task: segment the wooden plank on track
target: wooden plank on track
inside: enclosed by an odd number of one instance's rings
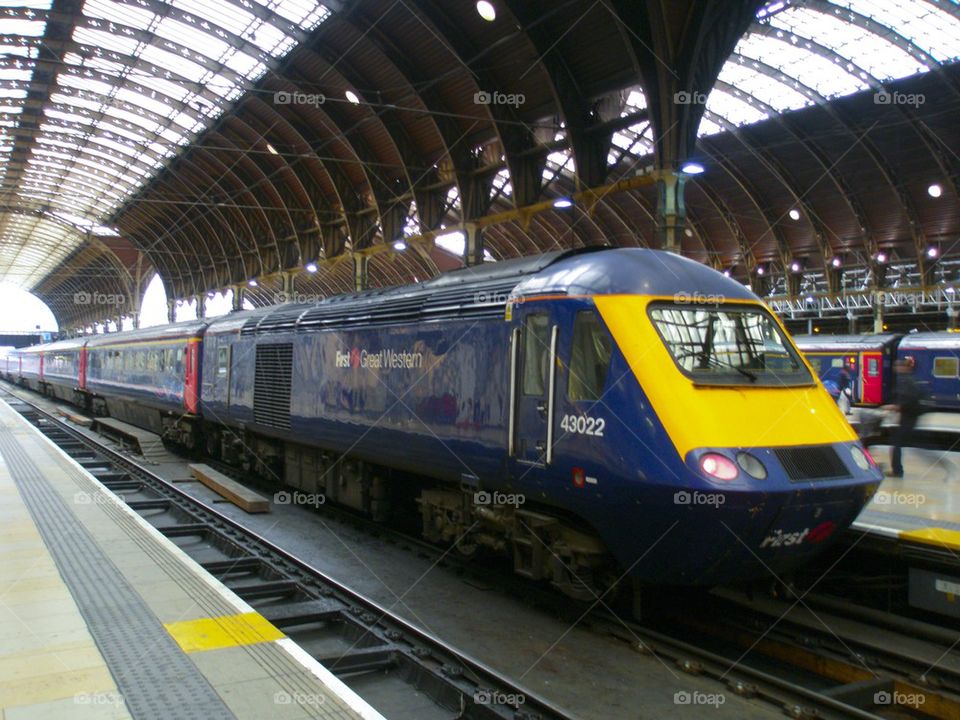
[[[265,497],[247,488],[205,464],[189,464],[189,468],[192,474],[201,482],[242,509],[249,513],[270,512],[270,501]]]
[[[56,413],[73,423],[85,427],[90,427],[92,424],[92,419],[63,407],[56,407]]]

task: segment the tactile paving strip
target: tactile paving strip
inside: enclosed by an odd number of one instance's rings
[[[18,443],[9,428],[0,424],[0,451],[45,543],[48,548],[116,682],[130,715],[137,720],[231,720],[235,717],[135,591],[103,552]]]

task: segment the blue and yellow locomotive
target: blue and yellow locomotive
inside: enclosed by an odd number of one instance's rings
[[[643,582],[705,584],[790,568],[816,552],[837,530],[850,524],[875,491],[882,475],[772,314],[745,287],[694,261],[667,253],[632,248],[557,253],[458,271],[422,284],[332,298],[316,305],[280,307],[212,322],[204,342],[203,411],[217,440],[210,449],[260,463],[294,487],[386,517],[404,472],[431,479],[413,484],[426,537],[469,553],[484,545],[511,554],[517,573],[550,581],[572,595],[585,595],[625,573]]]
[[[415,513],[426,537],[470,554],[484,547],[510,555],[517,572],[586,599],[626,578],[641,584],[713,584],[785,571],[805,561],[853,521],[883,477],[774,315],[744,286],[696,262],[668,253],[633,248],[566,251],[465,269],[420,284],[334,297],[309,305],[284,305],[229,315],[196,329],[200,406],[177,419],[191,428],[177,436],[203,437],[208,453],[253,468],[292,488],[364,511],[377,519]]]

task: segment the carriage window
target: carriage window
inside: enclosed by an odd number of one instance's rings
[[[530,315],[525,321],[523,367],[523,394],[528,395],[539,396],[545,394],[545,381],[548,369],[550,340],[548,326],[548,317],[544,314]]]
[[[230,346],[226,346],[218,348],[217,363],[217,376],[223,377],[227,375],[229,370],[230,356]]]
[[[602,394],[606,379],[611,356],[611,342],[608,334],[593,311],[582,311],[577,314],[574,324],[568,386],[568,399],[572,401],[599,400]]]
[[[934,377],[943,378],[956,378],[960,369],[960,360],[955,357],[937,357],[934,359],[933,372]]]
[[[867,375],[870,377],[875,377],[879,376],[879,362],[878,358],[867,358]]]

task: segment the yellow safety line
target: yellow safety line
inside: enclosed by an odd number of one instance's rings
[[[167,630],[184,652],[188,653],[274,641],[286,636],[259,613],[252,612],[230,616],[202,618],[165,624]]]
[[[946,529],[944,528],[924,528],[919,530],[902,531],[898,534],[901,540],[912,541],[920,543],[955,549],[960,549],[960,531]]]

